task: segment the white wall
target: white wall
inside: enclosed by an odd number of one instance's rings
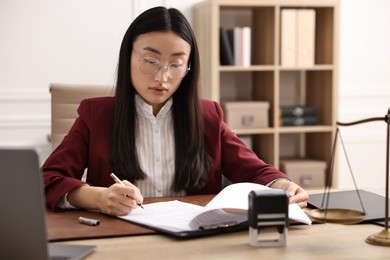
[[[92,0],[1,0],[0,5],[0,134],[0,145],[41,145],[47,143],[47,137],[50,133],[50,103],[49,86],[50,82],[102,84],[114,84],[117,61],[121,40],[127,28],[135,16],[147,8],[158,5],[172,6],[172,1]],[[198,1],[176,1],[175,5],[191,18],[191,5]]]
[[[341,0],[340,37],[339,114],[339,121],[346,122],[373,117],[381,117],[385,116],[390,106],[390,35],[388,31],[390,24],[390,17],[388,13],[390,9],[390,0]],[[385,161],[386,125],[383,121],[350,127],[342,127],[341,131],[350,162],[358,187],[384,187],[385,177]],[[340,153],[339,160],[340,164],[339,177],[340,187],[353,187],[352,179],[344,155]]]
[[[1,37],[0,46],[0,145],[42,145],[47,143],[46,139],[50,131],[50,103],[49,82],[92,83],[110,84],[114,82],[114,77],[121,38],[132,19],[131,14],[131,1],[125,0],[116,0],[114,5],[113,1],[105,0],[91,1],[85,0],[39,0],[35,1],[21,0],[1,0],[0,5],[0,33]]]
[[[191,21],[191,6],[202,0],[113,0],[0,0],[0,146],[37,146],[49,149],[47,137],[50,133],[50,98],[48,86],[50,82],[111,84],[115,83],[115,74],[119,48],[124,33],[132,19],[142,11],[154,5],[174,6],[183,11]],[[390,73],[386,71],[390,66],[390,36],[387,32],[390,24],[390,17],[387,13],[390,8],[390,0],[341,0],[340,38],[339,113],[340,121],[350,121],[373,116],[384,116],[390,106]],[[384,176],[385,123],[372,123],[341,130],[358,185],[368,187],[383,186]],[[344,160],[340,155],[340,173],[339,183],[343,188],[353,185]]]

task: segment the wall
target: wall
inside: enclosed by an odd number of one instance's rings
[[[390,36],[387,32],[390,22],[388,11],[390,7],[390,1],[384,0],[341,0],[340,41],[339,106],[339,121],[348,122],[373,117],[384,117],[390,106],[390,74],[388,70],[390,66]],[[382,122],[374,122],[351,127],[340,128],[352,170],[355,176],[358,187],[384,187],[385,175],[386,124]],[[340,165],[339,176],[339,183],[341,187],[353,187],[353,183],[344,154],[340,149],[339,158]]]
[[[1,0],[0,8],[0,146],[37,146],[49,153],[50,147],[47,138],[50,133],[50,103],[49,82],[111,84],[115,83],[115,73],[120,43],[123,35],[132,19],[142,11],[154,5],[174,6],[183,11],[191,21],[191,6],[202,0],[165,0],[134,1],[130,0]],[[390,17],[387,13],[390,7],[390,0],[341,0],[340,38],[339,113],[340,121],[351,121],[373,116],[383,116],[390,105],[390,74],[386,70],[390,65],[390,36],[387,32],[390,24]],[[342,135],[358,185],[370,187],[383,186],[384,176],[384,163],[385,123],[372,123],[356,127],[342,129]],[[341,171],[339,182],[342,187],[349,187],[353,184],[344,159],[340,153],[340,165]]]
[[[172,1],[92,0],[1,0],[0,6],[0,146],[35,146],[47,153],[51,150],[47,139],[50,134],[50,101],[49,86],[51,82],[97,84],[114,84],[119,50],[122,37],[134,17],[147,8],[158,5],[172,6]],[[174,5],[180,8],[191,20],[191,5],[198,1],[177,1]]]
[[[121,38],[132,19],[131,14],[131,2],[127,0],[116,0],[114,5],[108,0],[89,1],[85,0],[40,0],[36,1],[20,0],[1,0],[0,5],[0,31],[1,35],[0,50],[0,69],[1,73],[0,84],[0,145],[42,145],[47,144],[47,137],[50,133],[50,106],[49,83],[54,82],[85,83],[96,83],[109,84],[113,83],[119,46]]]

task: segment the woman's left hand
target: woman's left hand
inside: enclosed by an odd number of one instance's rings
[[[307,206],[307,202],[309,197],[307,192],[301,187],[295,183],[286,179],[282,179],[275,181],[271,186],[271,188],[279,189],[283,189],[287,194],[289,197],[289,203],[296,203],[302,208],[306,207]]]

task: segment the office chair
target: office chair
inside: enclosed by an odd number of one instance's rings
[[[60,143],[71,127],[78,116],[77,109],[81,100],[92,97],[107,96],[114,96],[115,86],[95,85],[72,84],[50,83],[51,103],[51,136],[52,150],[54,150]]]

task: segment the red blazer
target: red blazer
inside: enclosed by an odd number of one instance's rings
[[[85,169],[88,168],[87,183],[93,186],[108,187],[114,183],[110,177],[111,169],[109,161],[109,142],[111,122],[114,105],[114,97],[101,97],[83,100],[78,109],[79,116],[67,135],[59,146],[55,149],[42,166],[46,196],[47,206],[54,209],[59,201],[67,192],[85,183],[80,180]],[[208,178],[208,182],[202,189],[187,189],[187,195],[202,194],[215,194],[221,190],[222,174],[226,176],[231,182],[250,182],[266,184],[277,178],[287,178],[287,176],[270,165],[259,159],[255,153],[247,147],[223,121],[223,111],[217,102],[202,100],[201,103],[205,125],[205,144],[207,152],[212,157],[213,163]]]

